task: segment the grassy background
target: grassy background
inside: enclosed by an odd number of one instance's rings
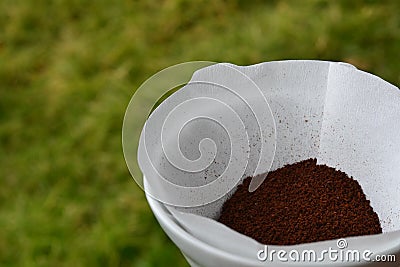
[[[161,230],[152,215],[142,192],[130,177],[124,162],[121,145],[121,130],[124,111],[135,89],[155,72],[176,63],[194,60],[221,61],[244,65],[279,59],[321,59],[350,62],[359,68],[376,74],[396,85],[400,85],[400,28],[400,1],[268,1],[253,1],[251,5],[242,0],[230,1],[169,0],[159,1],[107,1],[65,0],[43,1],[1,0],[0,6],[0,266],[187,266],[182,256]]]

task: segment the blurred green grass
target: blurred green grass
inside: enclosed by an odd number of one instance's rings
[[[243,65],[279,59],[320,59],[349,62],[361,69],[377,74],[395,85],[400,85],[400,30],[400,1],[255,1],[250,4],[240,0],[232,1],[167,0],[161,1],[99,1],[74,0],[36,1],[2,0],[0,7],[0,266],[187,266],[182,256],[161,230],[150,211],[142,192],[130,177],[124,162],[121,145],[121,130],[124,111],[135,89],[155,72],[174,64],[194,60],[205,60],[227,62]]]

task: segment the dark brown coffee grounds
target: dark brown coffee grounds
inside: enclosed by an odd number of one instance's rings
[[[273,245],[290,245],[356,236],[382,233],[378,216],[373,210],[370,204],[357,181],[349,177],[344,173],[324,165],[316,165],[315,158],[289,165],[269,173],[265,181],[255,192],[249,193],[248,188],[251,178],[247,178],[232,196],[223,206],[219,221],[227,226],[264,244]]]

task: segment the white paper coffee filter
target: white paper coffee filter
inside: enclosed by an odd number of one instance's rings
[[[219,181],[218,177],[230,163],[232,144],[224,143],[229,135],[216,123],[197,122],[185,125],[179,136],[179,146],[184,156],[194,161],[210,149],[215,152],[204,158],[204,162],[210,163],[204,171],[190,173],[177,171],[177,167],[169,163],[161,148],[158,126],[166,119],[166,114],[178,104],[192,97],[216,97],[238,113],[243,126],[234,121],[226,122],[228,129],[245,130],[250,151],[242,150],[239,154],[248,155],[249,163],[241,175],[241,179],[251,174],[261,174],[267,171],[272,162],[272,170],[309,158],[318,158],[318,164],[325,164],[344,171],[359,182],[372,206],[379,216],[383,230],[386,234],[371,236],[348,238],[349,244],[353,249],[362,248],[379,251],[400,245],[400,140],[398,136],[400,129],[400,92],[398,88],[373,75],[360,71],[348,64],[318,61],[281,61],[264,63],[246,67],[230,65],[252,80],[262,92],[269,104],[268,110],[259,103],[265,104],[255,91],[250,90],[255,86],[245,78],[235,78],[235,72],[226,69],[219,64],[197,71],[192,80],[215,81],[240,93],[251,91],[246,97],[252,101],[249,109],[225,90],[219,90],[206,84],[199,84],[182,89],[171,96],[157,108],[147,122],[146,138],[152,146],[145,152],[142,132],[138,154],[139,164],[148,184],[146,193],[161,195],[172,202],[179,202],[182,197],[178,191],[168,191],[159,181],[159,175],[173,177],[173,183],[189,186],[203,186],[201,182],[205,175],[213,176],[210,181]],[[241,256],[254,259],[254,253],[263,246],[250,238],[242,235],[215,221],[225,200],[233,193],[235,188],[226,195],[209,204],[198,207],[179,208],[167,207],[185,230],[204,242],[216,247]],[[217,114],[224,117],[230,108],[223,111],[216,105],[204,106],[195,106],[194,113],[200,111],[210,116]],[[255,163],[260,156],[259,136],[265,136],[266,160],[258,169]],[[293,247],[321,249],[329,245],[334,247],[335,241],[323,241]],[[264,111],[256,113],[263,121],[263,132],[258,132],[251,109]],[[211,143],[199,150],[199,143],[205,138],[213,139],[215,147]],[[176,140],[171,136],[165,139],[164,146],[176,146]],[[201,198],[207,191],[194,191],[193,199]],[[239,163],[241,159],[234,159],[233,163],[240,172],[244,168]],[[210,189],[226,184],[215,182]],[[244,135],[238,132],[237,139],[243,141]]]
[[[217,64],[209,68],[205,68],[195,73],[189,84],[184,87],[163,102],[150,116],[143,129],[139,143],[138,156],[139,165],[151,185],[145,192],[164,203],[184,207],[202,206],[226,196],[238,183],[242,177],[267,172],[271,167],[274,157],[276,136],[274,119],[271,110],[263,93],[250,78],[229,64]],[[254,184],[259,184],[263,179],[258,179]]]

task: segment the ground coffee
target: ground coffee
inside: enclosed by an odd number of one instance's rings
[[[370,204],[357,181],[349,177],[344,173],[324,165],[317,165],[315,159],[311,159],[289,165],[269,173],[263,184],[253,193],[248,193],[248,188],[251,178],[247,178],[227,202],[223,206],[219,221],[227,226],[264,244],[275,245],[290,245],[363,235],[377,234],[382,232],[378,216],[373,210]]]

